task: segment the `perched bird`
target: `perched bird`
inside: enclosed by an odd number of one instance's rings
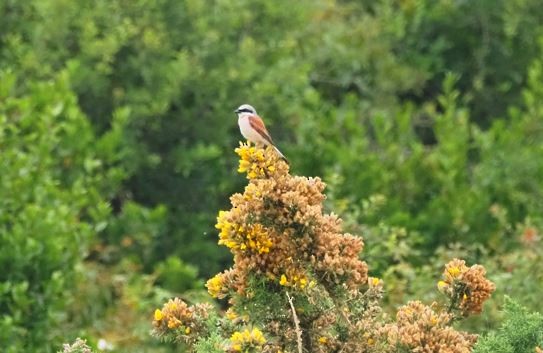
[[[255,108],[247,104],[243,104],[234,111],[238,116],[238,124],[242,135],[248,140],[256,144],[261,144],[265,146],[271,145],[283,160],[288,163],[287,159],[275,145],[261,118],[257,114]]]

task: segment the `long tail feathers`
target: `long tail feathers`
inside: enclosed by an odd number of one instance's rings
[[[280,150],[273,144],[264,144],[264,146],[269,146],[271,145],[283,160],[289,165],[290,165],[290,162],[288,160]],[[248,139],[247,142],[250,146],[251,142],[250,139],[249,141]],[[257,143],[255,143],[256,146],[260,145]]]
[[[283,154],[276,146],[272,145],[273,147],[282,159],[288,164],[290,164],[288,160]]]

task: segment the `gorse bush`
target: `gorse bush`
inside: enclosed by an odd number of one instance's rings
[[[455,330],[451,325],[456,320],[474,313],[480,313],[484,302],[495,289],[494,284],[486,279],[484,267],[477,265],[468,268],[462,260],[455,259],[447,265],[438,287],[447,297],[448,304],[427,306],[418,301],[414,301],[399,309],[395,322],[388,320],[382,313],[380,305],[383,289],[382,281],[374,277],[368,277],[368,267],[359,257],[363,247],[362,238],[342,232],[340,217],[323,213],[324,183],[318,178],[308,178],[290,175],[288,165],[270,148],[264,149],[242,144],[236,151],[241,156],[238,172],[246,173],[249,181],[243,194],[234,194],[231,198],[232,210],[219,212],[216,227],[220,230],[219,243],[229,248],[234,256],[234,266],[207,281],[208,292],[215,298],[228,298],[228,310],[223,317],[217,315],[208,304],[188,305],[177,298],[170,300],[154,313],[154,335],[167,340],[182,342],[191,351],[202,352],[399,352],[406,351],[451,352],[468,353],[476,339],[475,335]]]
[[[247,177],[251,180],[243,195],[235,194],[231,199],[233,209],[227,212],[220,212],[216,227],[221,230],[219,243],[229,247],[234,254],[234,266],[230,273],[218,276],[219,282],[233,282],[231,290],[243,293],[250,272],[261,273],[282,285],[303,289],[313,281],[311,273],[326,280],[328,285],[343,283],[348,287],[355,288],[367,282],[367,265],[358,259],[358,253],[362,250],[363,244],[361,238],[347,234],[341,234],[340,221],[335,215],[322,215],[323,190],[325,185],[317,178],[290,177],[286,163],[279,163],[261,150],[255,147],[243,145],[237,151],[241,158],[238,171],[247,173]],[[308,273],[308,261],[312,267]]]

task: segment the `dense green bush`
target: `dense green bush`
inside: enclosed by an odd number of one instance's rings
[[[435,104],[429,103],[420,110],[408,105],[395,114],[364,117],[365,125],[356,124],[357,115],[344,113],[342,109],[337,113],[345,118],[336,122],[334,128],[314,126],[306,133],[327,136],[319,140],[306,139],[307,150],[323,150],[319,158],[329,159],[329,167],[325,168],[325,175],[340,175],[334,196],[355,209],[363,207],[363,200],[376,196],[382,200],[378,212],[358,218],[359,223],[376,225],[380,222],[390,225],[404,227],[419,234],[425,253],[433,252],[437,245],[456,241],[487,244],[494,249],[505,249],[508,242],[502,235],[499,211],[505,213],[506,221],[512,224],[523,222],[526,218],[541,219],[543,167],[538,157],[543,149],[542,122],[539,115],[540,63],[535,63],[531,72],[530,87],[524,91],[525,103],[520,107],[511,111],[509,121],[497,120],[489,130],[482,130],[470,122],[470,113],[459,101],[459,92],[453,89],[451,76],[446,82],[443,93]],[[433,119],[433,130],[438,143],[428,146],[418,139],[413,120],[421,113]],[[350,138],[346,141],[339,132],[348,130]],[[353,99],[352,104],[359,104]]]
[[[89,117],[97,133],[109,132],[119,109],[126,113],[126,128],[119,131],[123,147],[122,164],[127,173],[121,188],[115,188],[114,202],[119,209],[130,199],[149,207],[165,204],[168,211],[164,223],[153,238],[147,264],[162,261],[164,254],[179,256],[197,265],[206,275],[216,272],[225,262],[224,254],[203,234],[211,232],[212,212],[237,185],[229,171],[233,161],[223,153],[239,139],[232,108],[248,100],[259,109],[301,173],[322,175],[338,169],[349,185],[342,186],[340,194],[352,194],[357,201],[376,193],[387,196],[387,215],[393,223],[421,231],[426,247],[460,238],[468,231],[475,236],[490,216],[482,215],[491,201],[469,200],[479,190],[469,193],[472,166],[478,152],[472,141],[477,129],[472,123],[486,126],[499,117],[506,117],[509,104],[521,102],[520,89],[527,80],[526,66],[542,52],[537,43],[542,13],[538,0],[461,2],[423,0],[399,2],[299,2],[292,6],[260,1],[230,0],[214,4],[194,1],[137,2],[101,1],[88,4],[50,0],[19,3],[4,0],[0,58],[0,66],[12,68],[28,77],[50,77],[58,68],[67,68],[81,108]],[[453,92],[449,81],[447,102],[437,103],[445,73],[451,71],[457,75],[456,87],[465,103],[452,98]],[[450,204],[458,204],[467,196],[473,211],[468,216],[460,209],[442,210]],[[22,88],[28,81],[19,80]],[[487,240],[485,233],[477,238]]]
[[[40,351],[49,353],[65,333],[62,328],[70,320],[65,309],[77,296],[74,291],[76,274],[74,267],[87,252],[87,246],[93,235],[104,229],[109,209],[103,198],[105,180],[114,177],[97,157],[94,149],[96,141],[89,122],[79,109],[76,98],[70,90],[65,73],[61,73],[56,80],[30,83],[26,94],[17,94],[14,82],[21,77],[3,70],[0,74],[0,148],[2,157],[0,164],[0,266],[0,305],[2,316],[0,323],[0,342],[5,352]]]
[[[193,1],[127,1],[0,0],[0,52],[2,132],[0,139],[2,162],[0,225],[3,241],[10,239],[0,257],[5,267],[0,307],[7,313],[2,336],[21,343],[26,334],[28,346],[57,335],[53,329],[70,310],[69,290],[84,291],[81,302],[92,306],[93,298],[100,298],[98,307],[74,312],[74,326],[92,328],[91,320],[131,309],[134,317],[147,309],[118,305],[128,293],[145,292],[145,304],[169,293],[151,289],[153,283],[175,292],[202,287],[197,278],[210,276],[230,262],[225,252],[216,246],[213,227],[216,209],[224,208],[227,196],[243,185],[232,171],[235,161],[228,152],[241,139],[232,110],[244,101],[254,104],[292,164],[293,173],[322,176],[331,183],[330,205],[345,215],[350,227],[361,229],[368,244],[367,256],[375,274],[388,278],[391,302],[418,289],[409,287],[412,279],[428,268],[419,265],[438,248],[445,249],[450,242],[477,243],[464,254],[473,262],[495,259],[496,263],[521,261],[503,253],[519,254],[514,235],[528,223],[541,233],[543,163],[542,75],[543,6],[539,0],[456,1],[444,0],[368,1],[301,1],[291,4],[258,0]],[[103,284],[119,275],[124,285],[95,293],[90,286]],[[82,286],[69,287],[74,275],[73,265],[88,260],[79,270]],[[41,302],[38,319],[31,321],[28,300]],[[533,303],[521,285],[517,293]],[[518,267],[530,269],[529,258]],[[37,242],[34,234],[47,234]]]

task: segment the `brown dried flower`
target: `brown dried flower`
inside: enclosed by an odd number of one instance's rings
[[[476,314],[482,312],[482,306],[495,289],[495,284],[485,278],[486,271],[482,265],[475,265],[467,267],[464,260],[454,259],[445,266],[443,274],[443,280],[438,282],[438,289],[449,297],[451,301],[450,310],[459,310],[462,315],[466,316],[472,314]]]
[[[456,331],[449,325],[452,319],[450,314],[443,312],[437,312],[431,307],[424,305],[418,301],[411,301],[407,305],[403,306],[398,310],[395,323],[384,325],[382,332],[391,347],[399,347],[417,352],[430,353],[469,353],[476,340],[476,336],[465,332]]]
[[[299,290],[304,290],[315,283],[326,283],[330,286],[345,284],[349,287],[354,288],[367,283],[367,265],[357,257],[364,247],[361,238],[348,234],[341,233],[341,220],[336,216],[323,214],[322,203],[325,197],[322,192],[326,185],[318,178],[308,178],[290,175],[288,166],[271,148],[261,149],[245,143],[235,150],[241,158],[239,172],[246,172],[249,182],[243,194],[236,194],[231,197],[232,209],[228,211],[220,211],[216,226],[219,230],[219,244],[227,246],[234,255],[234,265],[227,281],[222,273],[208,281],[207,286],[211,296],[222,298],[230,291],[244,293],[249,274],[264,276],[279,285]]]
[[[246,173],[249,182],[242,194],[236,193],[230,198],[232,209],[219,212],[216,227],[219,231],[219,244],[227,247],[234,256],[234,266],[210,279],[206,285],[209,293],[216,298],[227,298],[230,306],[223,318],[209,314],[209,305],[190,306],[178,299],[171,300],[154,313],[154,335],[187,343],[190,350],[209,339],[206,343],[226,352],[257,352],[268,353],[309,351],[317,353],[342,352],[365,353],[393,353],[403,351],[426,353],[469,353],[477,336],[455,330],[450,326],[458,311],[464,315],[479,312],[484,302],[494,289],[494,284],[486,279],[484,267],[478,265],[467,267],[464,261],[456,259],[447,264],[438,288],[452,300],[448,312],[436,311],[434,306],[426,306],[417,301],[409,303],[399,309],[394,323],[382,324],[381,318],[389,322],[380,305],[384,289],[382,280],[368,276],[367,264],[358,257],[364,246],[362,238],[342,232],[342,220],[336,215],[323,213],[324,190],[325,184],[318,178],[309,178],[289,175],[289,167],[272,148],[261,148],[242,143],[236,151],[240,157],[239,172]]]

